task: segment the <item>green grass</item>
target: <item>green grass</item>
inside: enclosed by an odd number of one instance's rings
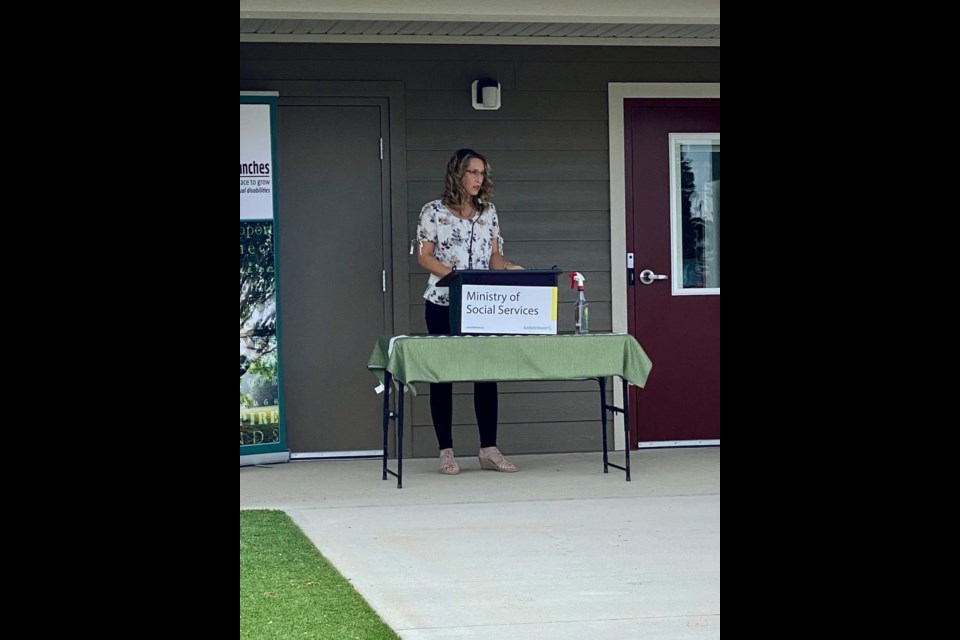
[[[272,511],[240,511],[240,640],[373,640],[398,638],[333,566],[328,563],[285,513]]]

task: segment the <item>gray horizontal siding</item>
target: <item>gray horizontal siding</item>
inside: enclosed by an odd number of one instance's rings
[[[565,240],[544,242],[510,241],[505,235],[505,253],[510,260],[529,268],[552,268],[555,264],[560,268],[585,272],[609,272],[610,263],[608,245],[601,241],[589,241]]]
[[[609,148],[608,128],[606,122],[592,121],[553,121],[519,120],[498,121],[486,120],[477,122],[458,120],[417,120],[407,122],[407,149],[412,150],[454,150],[463,146],[471,146],[489,156],[491,162],[496,161],[494,151],[505,150],[549,151],[556,150],[601,150]]]
[[[564,453],[602,450],[602,434],[599,418],[593,421],[554,423],[535,421],[527,423],[506,424],[501,426],[498,433],[498,445],[506,454],[539,453]],[[453,428],[455,447],[461,466],[480,469],[475,459],[478,443],[477,427],[470,425],[460,425]],[[408,435],[412,440],[413,457],[437,457],[437,441],[432,426],[418,426],[409,430]],[[611,421],[608,431],[609,442],[613,442],[613,426]],[[598,455],[598,473],[602,472],[602,456]]]
[[[563,228],[567,236],[583,241],[597,241],[610,242],[610,211],[552,211],[530,212],[511,211],[499,214],[504,239],[511,242],[520,241],[548,241],[556,237],[556,227]],[[411,210],[408,216],[407,238],[415,238],[420,210]]]
[[[499,403],[501,416],[500,425],[529,422],[531,414],[541,420],[556,423],[596,420],[599,424],[600,415],[599,402],[599,393],[595,388],[591,391],[531,394],[527,393],[500,394]],[[457,396],[454,405],[454,425],[476,425],[472,395]],[[413,403],[413,426],[432,426],[429,400],[420,401],[418,395],[418,400]]]
[[[588,391],[598,394],[598,383],[593,380],[584,380],[582,381],[540,381],[518,382],[502,382],[498,384],[500,394],[528,394],[532,392],[541,393],[559,393],[584,392]],[[454,388],[454,396],[472,396],[474,387],[472,383],[455,383]],[[428,398],[430,394],[429,384],[417,389],[418,393],[414,400],[421,398]]]
[[[394,141],[407,175],[406,211],[393,211],[395,246],[400,246],[413,237],[420,208],[440,195],[444,170],[452,151],[470,146],[486,154],[493,165],[497,207],[501,213],[508,258],[530,267],[558,266],[586,273],[592,331],[611,329],[608,129],[607,90],[608,82],[720,82],[720,48],[714,48],[372,45],[244,43],[240,44],[240,90],[279,91],[284,98],[321,96],[325,82],[340,82],[340,88],[365,81],[391,81],[404,88],[406,141]],[[590,383],[524,383],[501,386],[501,446],[510,453],[600,450],[599,409]],[[425,333],[422,293],[427,279],[413,257],[405,257],[406,272],[393,274],[396,282],[409,286],[409,303],[394,310],[396,326],[412,333]],[[483,76],[498,79],[504,91],[501,111],[475,111],[470,104],[470,83]],[[426,400],[416,399],[417,423],[411,428],[415,455],[436,456],[436,439],[421,406]],[[561,281],[560,331],[572,331],[574,293]],[[471,423],[454,428],[463,453],[471,452],[477,430]],[[551,410],[571,388],[566,417]],[[470,422],[471,400],[459,398],[468,415],[456,414]],[[363,84],[356,84],[358,93],[365,95]]]
[[[609,82],[718,82],[720,63],[646,62],[625,62],[577,63],[554,61],[523,61],[516,64],[516,88],[526,91],[559,90],[574,88],[583,91],[605,91]]]
[[[552,150],[548,152],[525,150],[497,150],[488,157],[493,170],[493,179],[496,186],[501,181],[600,181],[607,182],[609,175],[609,151],[605,149]],[[410,150],[407,154],[408,179],[412,181],[426,181],[436,184],[434,192],[438,193],[442,185],[446,164],[452,152],[446,148],[441,150]]]
[[[515,88],[513,83],[514,65],[507,62],[495,62],[481,61],[466,65],[460,62],[441,60],[437,61],[365,60],[342,61],[338,60],[315,60],[281,59],[277,60],[248,60],[243,62],[241,80],[245,82],[283,80],[382,81],[403,80],[408,90],[434,90],[438,88],[462,89],[468,97],[470,84],[479,77],[490,77],[499,79],[503,89],[511,90]]]
[[[511,108],[492,112],[473,109],[469,92],[462,89],[454,91],[407,91],[408,120],[454,120],[499,121],[536,119],[542,121],[571,120],[585,120],[606,121],[608,116],[607,91],[583,92],[559,91],[516,91],[502,89],[502,102]]]
[[[451,60],[336,60],[282,59],[268,60],[251,58],[242,61],[241,82],[332,80],[337,81],[373,80],[381,81],[402,80],[409,91],[429,91],[446,90],[468,96],[470,84],[477,78],[490,77],[499,81],[503,91],[549,91],[606,92],[608,82],[714,82],[719,80],[720,62],[675,62],[653,61],[640,62],[498,61],[487,59],[463,61]]]
[[[505,242],[505,253],[511,260],[532,268],[549,268],[556,264],[565,269],[581,271],[609,271],[610,262],[609,255],[609,244],[597,241],[581,241],[574,239],[568,239],[545,242],[532,242],[510,241],[508,237]]]
[[[594,181],[519,182],[509,181],[498,181],[495,185],[496,194],[493,200],[499,212],[526,211],[584,211],[609,210],[609,186],[607,182]],[[420,212],[424,204],[437,198],[441,187],[440,183],[411,181],[408,185],[408,212]],[[556,228],[557,237],[563,237],[567,233],[561,228]]]

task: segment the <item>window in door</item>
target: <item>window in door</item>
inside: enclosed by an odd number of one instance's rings
[[[721,260],[720,134],[693,134],[675,133],[670,136],[671,155],[671,211],[673,296],[699,295],[720,295]]]

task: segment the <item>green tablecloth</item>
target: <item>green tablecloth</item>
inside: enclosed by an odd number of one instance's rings
[[[618,376],[639,387],[644,387],[652,366],[651,360],[631,335],[589,334],[584,335],[530,336],[449,336],[383,337],[378,340],[368,363],[368,368],[383,382],[385,369],[397,380],[407,385],[414,395],[416,383],[499,381],[571,380]]]

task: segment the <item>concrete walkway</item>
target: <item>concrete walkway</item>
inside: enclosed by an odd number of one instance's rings
[[[720,639],[720,449],[646,451],[633,454],[634,482],[626,483],[618,470],[604,476],[600,453],[509,457],[522,468],[518,475],[480,471],[475,457],[458,456],[463,472],[454,478],[440,475],[434,460],[405,461],[404,490],[397,490],[395,480],[381,482],[379,461],[298,462],[269,468],[240,468],[240,509],[285,509],[321,551],[404,640],[516,638],[554,640],[593,638]],[[622,464],[621,453],[612,460]]]

